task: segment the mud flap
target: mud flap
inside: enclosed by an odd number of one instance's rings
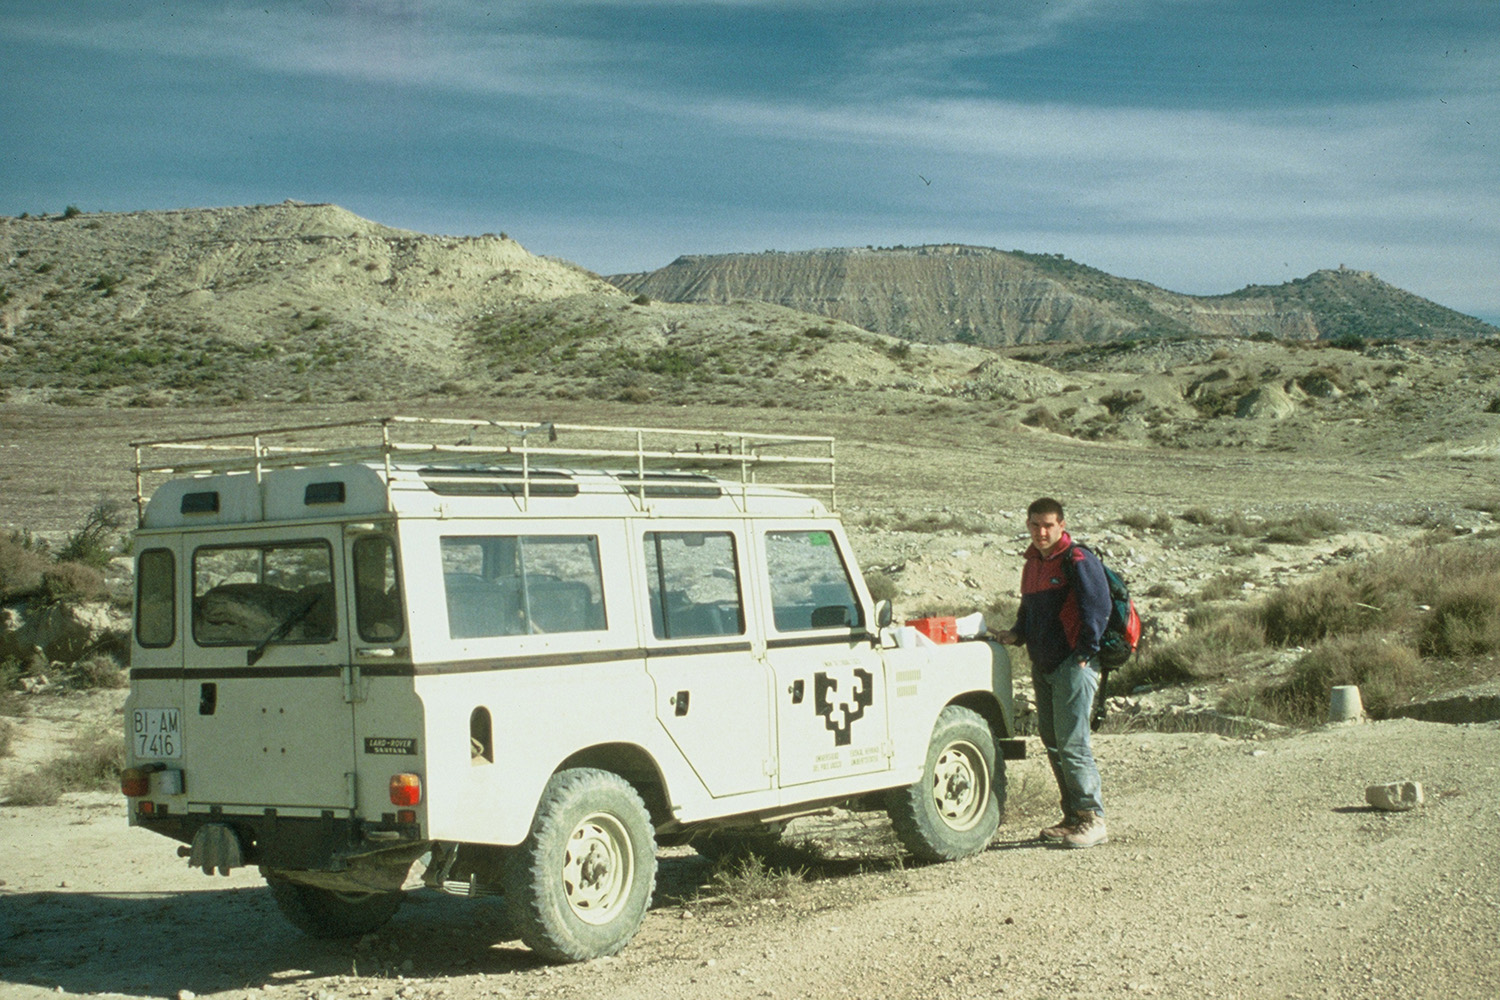
[[[245,865],[241,842],[233,828],[225,824],[211,823],[199,827],[187,852],[190,866],[201,869],[206,875],[212,875],[216,869],[220,875],[228,876],[230,869]]]

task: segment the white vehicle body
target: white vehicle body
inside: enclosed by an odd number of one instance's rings
[[[701,433],[693,446],[654,451],[634,429],[633,448],[530,446],[524,426],[476,423],[473,430],[520,436],[520,444],[439,446],[394,445],[388,417],[377,452],[327,448],[275,452],[257,435],[250,459],[219,454],[176,465],[143,506],[137,538],[137,616],[127,711],[129,820],[190,845],[182,850],[204,871],[259,864],[291,918],[314,933],[362,930],[365,904],[391,897],[414,860],[429,853],[429,884],[472,892],[487,888],[527,896],[514,856],[543,838],[544,801],[567,792],[567,775],[640,798],[650,829],[635,835],[606,808],[576,821],[597,842],[593,861],[558,861],[603,872],[605,856],[647,881],[655,844],[766,830],[818,807],[933,784],[933,733],[946,709],[981,719],[1001,756],[1017,756],[1007,654],[988,640],[936,645],[880,623],[839,521],[818,499],[752,481],[773,445],[827,443],[827,487],[832,488],[831,441]],[[578,958],[617,950],[635,927],[599,929],[649,902],[649,885],[638,898],[567,899],[584,940],[542,928],[525,938],[552,958]],[[978,794],[1003,802],[1003,763],[994,759]],[[732,466],[733,480],[652,466]],[[918,803],[970,792],[968,772]],[[550,434],[595,439],[613,429],[544,427]],[[409,421],[432,437],[454,431],[443,421]],[[635,467],[625,473],[580,467],[589,458]],[[782,459],[821,471],[824,459]]]

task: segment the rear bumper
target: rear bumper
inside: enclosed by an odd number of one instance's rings
[[[230,829],[238,840],[241,863],[280,870],[343,871],[358,859],[390,853],[410,853],[413,848],[423,845],[419,823],[398,823],[392,815],[376,823],[358,818],[339,817],[328,811],[317,817],[282,817],[273,810],[252,814],[235,814],[222,811],[167,815],[134,813],[131,823],[186,844],[192,844],[204,826],[214,825]]]

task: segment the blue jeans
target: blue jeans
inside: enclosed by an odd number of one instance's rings
[[[1081,668],[1076,656],[1069,656],[1051,671],[1032,670],[1038,719],[1038,731],[1060,790],[1062,810],[1069,816],[1085,810],[1103,817],[1100,776],[1092,754],[1090,734],[1090,715],[1100,680],[1099,670],[1092,663]]]

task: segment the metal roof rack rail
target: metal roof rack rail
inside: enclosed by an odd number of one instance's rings
[[[836,507],[835,440],[830,436],[776,435],[727,430],[655,428],[390,415],[386,416],[133,442],[138,517],[144,521],[147,477],[190,476],[235,473],[253,474],[258,483],[267,470],[337,464],[372,463],[383,466],[388,491],[400,474],[398,466],[421,463],[423,475],[501,464],[511,467],[514,484],[524,503],[533,493],[546,496],[555,481],[535,468],[539,461],[554,467],[602,468],[618,472],[622,487],[643,500],[660,486],[648,473],[666,470],[699,470],[740,486],[828,493],[830,507]],[[760,478],[775,469],[776,482]]]

